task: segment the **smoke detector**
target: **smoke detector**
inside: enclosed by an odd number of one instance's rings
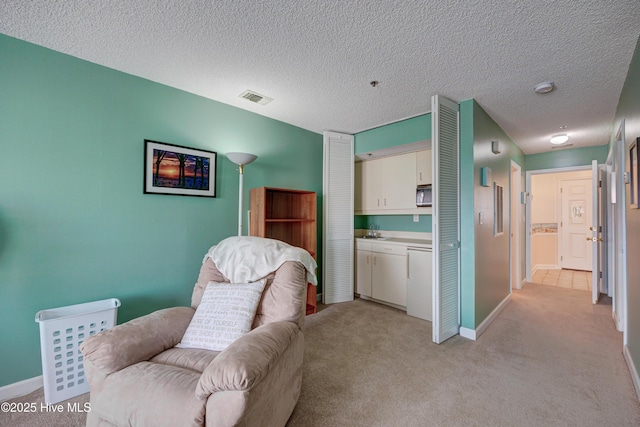
[[[265,105],[274,100],[272,99],[274,98],[270,98],[250,90],[246,90],[240,94],[239,97],[243,98],[260,105]]]
[[[534,92],[539,94],[543,94],[548,93],[554,90],[556,85],[552,82],[544,82],[537,84],[534,88]]]

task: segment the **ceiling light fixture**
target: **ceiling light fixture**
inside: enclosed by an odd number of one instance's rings
[[[564,143],[568,141],[569,138],[567,134],[555,134],[557,135],[553,135],[550,140],[551,144],[559,145]]]
[[[542,82],[544,83],[540,83],[534,87],[534,92],[539,94],[543,94],[548,93],[554,90],[556,85],[552,82]]]

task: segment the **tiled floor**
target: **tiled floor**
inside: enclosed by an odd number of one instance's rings
[[[533,282],[541,284],[566,288],[585,291],[591,291],[592,287],[592,274],[590,271],[586,271],[562,269],[552,269],[550,270],[537,270],[533,276]]]

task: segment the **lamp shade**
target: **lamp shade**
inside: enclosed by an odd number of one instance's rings
[[[251,154],[247,153],[235,152],[230,152],[225,154],[229,160],[238,165],[246,165],[256,160],[258,156]]]

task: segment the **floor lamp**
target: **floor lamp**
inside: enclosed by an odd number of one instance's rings
[[[236,152],[230,152],[225,155],[229,160],[239,166],[239,196],[238,219],[238,236],[242,236],[242,228],[243,206],[243,184],[244,166],[251,163],[256,160],[257,156],[252,154]]]

